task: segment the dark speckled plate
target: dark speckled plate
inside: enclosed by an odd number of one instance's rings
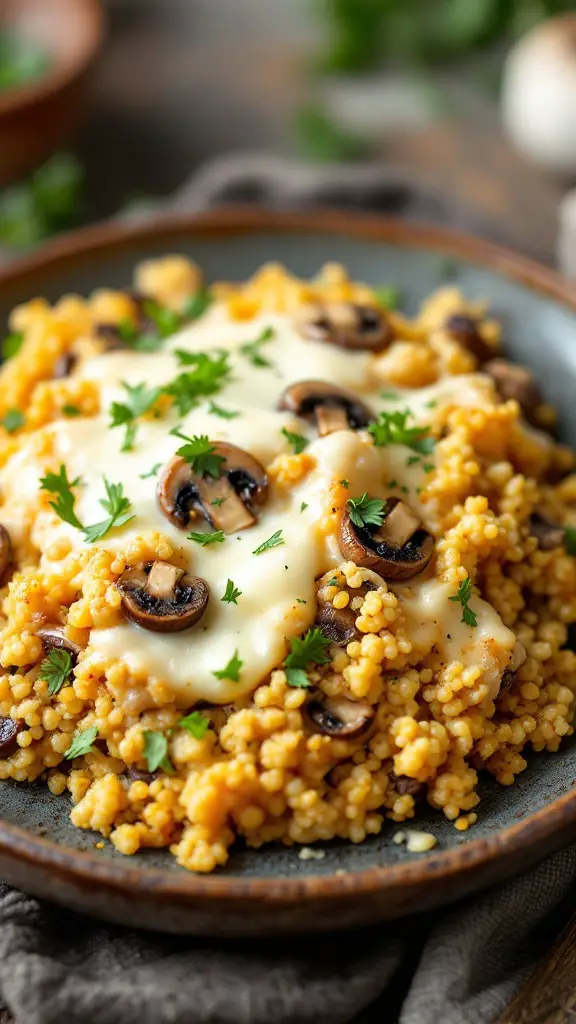
[[[317,930],[368,923],[447,902],[527,867],[545,854],[576,837],[576,743],[568,739],[558,754],[536,756],[512,788],[501,788],[489,779],[482,780],[479,822],[463,835],[429,808],[413,826],[433,831],[439,846],[430,855],[412,855],[390,839],[399,826],[387,823],[382,834],[358,846],[336,840],[322,847],[323,859],[300,861],[297,850],[272,845],[255,852],[236,846],[225,869],[209,877],[194,876],[178,868],[167,851],[150,851],[125,859],[109,846],[97,851],[98,836],[72,828],[67,797],[53,797],[44,786],[0,783],[0,876],[28,891],[119,922],[186,933],[245,934]],[[171,251],[187,253],[204,267],[207,278],[245,279],[266,260],[279,260],[300,275],[310,276],[327,260],[342,261],[356,279],[399,286],[408,312],[414,312],[422,298],[449,278],[470,298],[488,297],[504,324],[506,351],[535,369],[546,397],[558,405],[563,438],[576,441],[576,293],[552,272],[482,241],[458,237],[439,229],[330,213],[300,215],[229,210],[199,218],[166,220],[141,228],[106,226],[77,233],[0,274],[0,323],[14,304],[40,294],[54,299],[66,292],[86,293],[97,286],[126,286],[134,264],[141,259]]]

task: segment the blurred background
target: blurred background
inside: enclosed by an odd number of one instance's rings
[[[576,175],[576,12],[576,4],[565,0],[101,0],[0,0],[0,246],[4,257],[68,227],[119,214],[137,217],[160,204],[194,209],[219,201],[253,201],[285,206],[323,203],[373,209],[452,224],[505,242],[550,263],[558,257],[558,221],[569,226],[574,205],[569,192]],[[564,266],[570,263],[567,226],[560,244]],[[103,7],[105,28],[99,22],[97,7]]]

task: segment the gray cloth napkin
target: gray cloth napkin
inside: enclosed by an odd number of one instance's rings
[[[440,912],[389,923],[360,932],[276,941],[190,939],[139,932],[102,924],[25,896],[0,883],[0,1024],[202,1024],[469,1024],[492,1024],[559,931],[573,907],[576,845],[548,859],[523,877]],[[201,210],[216,203],[254,201],[287,209],[322,204],[397,214],[495,234],[470,212],[400,175],[372,167],[315,169],[260,155],[222,158],[200,172],[165,205],[180,210]]]

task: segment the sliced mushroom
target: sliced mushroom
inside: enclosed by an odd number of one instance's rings
[[[375,418],[369,408],[352,394],[341,388],[323,381],[305,380],[292,385],[285,390],[280,398],[278,408],[292,413],[315,424],[321,437],[338,430],[347,429],[359,430],[366,427]]]
[[[62,626],[55,625],[41,628],[36,635],[41,639],[44,651],[48,653],[54,648],[66,650],[70,655],[73,667],[75,665],[82,648],[77,644],[65,636]]]
[[[122,596],[122,608],[126,617],[147,630],[167,633],[185,630],[199,621],[207,608],[209,597],[208,586],[203,579],[186,573],[170,563],[160,561],[148,562],[144,567],[126,570],[116,584]]]
[[[375,714],[374,708],[366,702],[356,702],[343,697],[329,698],[318,692],[305,706],[306,715],[311,726],[315,731],[334,737],[348,739],[356,739],[368,733],[372,725]]]
[[[393,331],[383,309],[375,306],[345,302],[322,303],[316,302],[305,306],[299,313],[296,326],[304,339],[333,344],[349,350],[365,350],[377,352],[387,347],[393,339]]]
[[[508,692],[516,680],[516,673],[508,667],[504,672],[500,680],[499,697]]]
[[[385,509],[386,514],[382,526],[376,529],[356,526],[351,519],[348,510],[344,510],[340,531],[340,547],[343,555],[359,566],[372,568],[386,580],[402,580],[411,578],[423,571],[428,565],[434,553],[434,540],[430,533],[426,531],[417,517],[406,503],[397,498],[388,498]]]
[[[12,555],[10,535],[4,526],[0,523],[0,586],[5,582],[11,563]]]
[[[60,379],[68,377],[71,373],[77,361],[77,357],[72,353],[64,353],[56,362],[54,366],[52,375],[54,379]]]
[[[5,759],[15,752],[18,746],[17,741],[17,737],[20,732],[24,730],[25,726],[23,721],[16,721],[10,718],[0,716],[0,759]]]
[[[257,460],[244,450],[224,442],[213,442],[213,453],[224,460],[220,465],[220,475],[218,479],[195,473],[191,465],[179,456],[174,456],[166,466],[159,479],[157,493],[159,506],[164,515],[178,527],[185,528],[197,515],[202,515],[214,529],[232,533],[252,526],[256,521],[257,511],[267,498],[268,490],[268,481],[265,470]]]
[[[329,601],[323,600],[319,596],[316,616],[314,624],[331,643],[341,647],[346,647],[349,642],[361,640],[363,635],[356,627],[355,623],[358,616],[358,611],[353,610],[350,604],[341,609],[335,608]],[[360,588],[354,589],[353,597],[364,597],[368,591],[376,589],[375,584],[366,581]]]
[[[392,777],[396,792],[400,795],[411,795],[416,801],[423,796],[426,788],[424,783],[414,778],[404,775],[394,775]]]
[[[530,527],[530,535],[536,538],[540,549],[544,551],[552,550],[562,545],[564,541],[565,532],[563,528],[552,522],[537,512],[531,514],[529,521]]]
[[[533,421],[535,409],[542,403],[542,397],[533,375],[529,369],[523,366],[511,363],[503,359],[493,359],[486,363],[483,369],[493,380],[497,391],[502,401],[516,400],[527,420]]]
[[[481,363],[486,362],[493,354],[493,350],[484,340],[479,332],[477,322],[467,314],[453,314],[446,319],[444,326],[445,330]]]

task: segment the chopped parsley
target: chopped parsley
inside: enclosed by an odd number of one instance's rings
[[[460,584],[457,594],[449,598],[450,601],[460,603],[462,607],[462,617],[460,621],[471,627],[477,626],[477,616],[469,606],[469,601],[472,594],[472,590],[473,586],[470,578],[466,577]]]
[[[168,774],[172,774],[174,769],[169,759],[168,752],[168,738],[161,732],[147,730],[143,732],[144,742],[144,757],[147,763],[148,772],[154,772],[160,769]]]
[[[307,508],[309,507],[307,503],[303,501],[302,500],[300,507],[300,512],[302,512]]]
[[[197,406],[201,398],[208,397],[219,392],[231,371],[228,353],[224,351],[211,355],[202,352],[192,353],[177,349],[176,354],[182,366],[194,367],[179,374],[173,381],[163,388],[163,392],[172,398],[179,414],[183,416]]]
[[[162,464],[163,463],[159,462],[154,465],[149,471],[140,475],[140,479],[146,479],[157,476],[158,473],[161,468]]]
[[[201,740],[210,726],[210,719],[199,711],[193,711],[179,721],[178,727],[185,729],[194,736],[197,740]]]
[[[299,597],[297,597],[296,600],[297,603],[302,604],[306,604],[307,602],[306,600]]]
[[[155,387],[148,389],[144,383],[132,386],[122,381],[123,386],[127,393],[127,399],[125,403],[113,402],[110,408],[111,420],[109,426],[113,428],[119,426],[125,426],[124,438],[120,451],[132,451],[137,429],[136,420],[150,410],[157,400],[162,392],[161,388]]]
[[[257,555],[271,549],[285,544],[285,541],[282,535],[282,530],[278,530],[273,535],[252,551],[252,554]]]
[[[427,473],[433,472],[436,468],[434,464],[423,464],[423,470]]]
[[[225,591],[221,601],[227,603],[232,603],[237,604],[237,598],[242,595],[242,591],[236,588],[234,582],[230,579],[228,579]]]
[[[123,342],[138,351],[145,352],[157,352],[162,346],[164,341],[178,330],[182,325],[182,318],[175,312],[161,305],[151,298],[145,298],[142,303],[142,313],[148,322],[143,327],[135,324],[129,319],[122,320],[116,328]]]
[[[93,726],[82,731],[76,733],[73,738],[70,746],[64,756],[67,759],[73,759],[77,757],[86,755],[92,751],[94,742],[98,734],[97,726]]]
[[[61,519],[77,529],[83,530],[83,527],[74,510],[75,497],[71,489],[80,483],[79,477],[72,481],[68,479],[66,466],[61,465],[58,473],[48,472],[40,481],[41,488],[55,496],[55,500],[50,502],[50,506]]]
[[[48,692],[52,695],[57,694],[68,680],[72,669],[72,659],[70,653],[64,649],[53,648],[48,655],[42,662],[40,666],[39,679],[48,682]]]
[[[333,577],[328,581],[329,582],[325,585],[329,587],[334,586],[339,587],[339,582],[337,578]]]
[[[100,503],[108,514],[108,518],[98,523],[85,527],[80,522],[74,510],[75,497],[71,489],[80,483],[80,477],[70,482],[67,476],[66,466],[61,465],[58,474],[50,472],[40,480],[41,488],[54,495],[56,499],[49,503],[58,516],[64,521],[75,528],[83,531],[87,542],[92,543],[105,535],[112,528],[124,525],[135,517],[131,512],[131,503],[123,494],[123,484],[112,484],[104,477],[107,499],[100,499]]]
[[[243,662],[238,655],[238,650],[236,649],[233,656],[223,670],[213,670],[214,676],[219,679],[227,679],[236,682],[239,680],[239,675]]]
[[[355,526],[362,528],[370,526],[381,526],[385,517],[385,511],[386,502],[380,499],[369,498],[366,492],[360,497],[347,499],[346,506],[349,513],[350,519]]]
[[[220,506],[225,502],[226,498],[222,497],[220,497],[215,499],[210,502],[211,506],[219,507]]]
[[[1,355],[3,359],[8,359],[17,354],[23,343],[24,337],[23,333],[19,332],[13,332],[4,339],[1,346]]]
[[[340,485],[346,489],[350,488],[349,487],[349,481],[346,479],[341,479],[339,482]]]
[[[399,393],[387,391],[380,391],[380,397],[385,400],[390,401],[398,401],[400,397]]]
[[[92,543],[106,535],[112,528],[122,526],[136,517],[132,512],[130,500],[123,493],[123,485],[119,483],[111,483],[103,476],[107,499],[100,499],[100,503],[108,514],[107,518],[97,523],[82,528],[87,542]]]
[[[395,286],[383,286],[374,289],[375,296],[379,304],[385,308],[393,310],[399,305],[401,298],[401,293]]]
[[[271,326],[263,329],[258,337],[251,342],[243,344],[240,348],[240,352],[249,359],[253,366],[260,368],[269,367],[272,365],[260,352],[261,346],[275,337],[275,331]]]
[[[221,418],[230,420],[236,418],[241,414],[237,411],[231,410],[226,410],[212,401],[209,404],[208,412]]]
[[[225,533],[221,529],[220,531],[210,532],[192,532],[188,534],[186,539],[192,540],[202,546],[208,546],[212,544],[221,543],[225,540]]]
[[[9,409],[2,418],[0,422],[6,431],[11,434],[21,428],[25,422],[25,418],[22,412],[17,409]]]
[[[576,527],[568,525],[564,527],[565,537],[565,548],[570,555],[576,556]]]
[[[288,684],[296,687],[307,688],[311,685],[305,671],[311,664],[327,664],[331,660],[326,650],[330,645],[330,641],[326,639],[318,628],[310,628],[302,639],[297,637],[291,640],[291,650],[283,662],[285,668]]]
[[[438,400],[436,399],[432,399],[425,403],[425,407],[431,409],[435,408],[438,404]]]
[[[195,474],[205,477],[210,476],[214,479],[219,479],[222,465],[226,461],[224,457],[215,453],[215,447],[207,435],[196,435],[189,437],[176,428],[170,432],[187,443],[176,450],[176,454],[190,464]]]
[[[429,433],[429,427],[407,427],[407,422],[411,415],[409,408],[402,411],[388,412],[381,412],[377,421],[369,425],[368,431],[373,436],[375,446],[385,446],[391,444],[403,444],[422,454],[430,454],[435,446],[435,440]]]
[[[77,406],[70,404],[65,404],[62,408],[63,415],[69,418],[73,418],[82,415],[81,410]]]
[[[289,431],[285,428],[282,428],[281,432],[289,444],[292,446],[294,454],[299,454],[306,448],[309,443],[308,439],[303,435]]]
[[[418,455],[412,455],[414,456],[409,456],[406,460],[406,466],[409,467],[415,464],[420,462],[420,456]]]
[[[208,309],[214,300],[209,290],[203,288],[190,297],[185,306],[183,311],[183,315],[186,320],[190,322],[199,319]]]

